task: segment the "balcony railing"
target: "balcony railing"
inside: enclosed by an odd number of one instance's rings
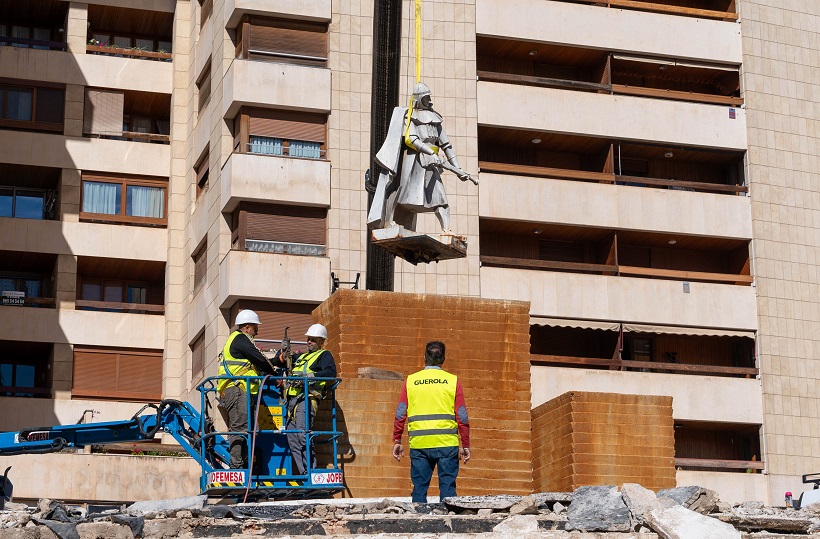
[[[614,275],[648,277],[653,277],[665,279],[700,282],[712,282],[745,285],[751,284],[754,280],[751,275],[739,274],[729,274],[630,266],[610,264],[582,263],[507,257],[480,255],[480,261],[482,265],[517,269],[540,270],[552,270],[570,272],[590,273],[602,275]]]
[[[31,297],[24,297],[23,300],[23,305],[12,305],[15,307],[19,307],[23,306],[28,307],[35,307],[54,308],[56,304],[55,298]]]
[[[575,3],[590,4],[603,7],[622,9],[628,9],[702,18],[715,19],[729,21],[735,21],[739,18],[737,14],[729,11],[712,10],[646,2],[633,0],[563,0]]]
[[[532,354],[529,361],[533,365],[556,366],[568,366],[590,368],[606,368],[613,370],[634,371],[679,374],[707,376],[722,376],[742,378],[756,378],[759,374],[759,369],[751,367],[739,367],[661,362],[654,362],[614,359],[551,355]]]
[[[75,306],[79,309],[84,308],[84,309],[104,311],[109,312],[124,312],[128,313],[160,315],[164,314],[164,305],[133,303],[112,302],[83,300],[75,300]]]
[[[50,50],[66,50],[67,46],[66,42],[57,42],[45,40],[28,39],[5,36],[0,36],[0,46],[18,46],[22,48],[47,49]]]
[[[757,471],[765,469],[765,464],[761,461],[727,460],[692,458],[683,458],[675,457],[675,464],[676,468],[713,468],[717,471],[725,470],[738,471],[757,473]]]
[[[586,171],[514,164],[480,161],[479,166],[480,172],[485,172],[560,179],[615,184],[613,183],[637,184],[645,186],[680,190],[729,194],[738,194],[748,192],[748,187],[740,185],[730,185],[668,179],[640,177],[620,175],[614,173]]]
[[[618,95],[626,95],[693,102],[738,107],[744,104],[744,99],[740,97],[716,95],[696,92],[679,91],[660,88],[639,87],[621,84],[600,83],[505,73],[480,70],[476,72],[479,80],[483,81],[510,84],[517,84],[529,86],[566,89],[581,91],[588,91]]]
[[[172,54],[168,52],[157,52],[144,50],[137,48],[121,48],[114,46],[108,46],[88,44],[85,51],[90,54],[141,59],[171,62],[172,58]]]

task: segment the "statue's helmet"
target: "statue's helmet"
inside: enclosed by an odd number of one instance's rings
[[[419,102],[424,95],[431,96],[431,90],[424,82],[420,82],[415,85],[413,92],[414,99]]]

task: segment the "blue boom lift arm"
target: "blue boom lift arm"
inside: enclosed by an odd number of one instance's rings
[[[185,451],[199,463],[201,468],[200,491],[205,494],[241,497],[253,492],[253,497],[302,497],[318,494],[327,494],[343,489],[343,475],[338,462],[337,440],[342,434],[337,428],[335,389],[341,380],[335,378],[279,377],[214,377],[206,379],[197,388],[201,394],[201,413],[187,401],[164,400],[157,404],[147,404],[129,420],[29,428],[16,432],[0,432],[0,456],[53,453],[66,449],[113,443],[149,441],[160,431],[170,434]],[[260,384],[259,394],[246,395],[249,424],[243,432],[216,432],[208,412],[212,405],[211,398],[217,398],[218,381],[226,378],[244,381],[248,388],[253,381]],[[318,381],[325,381],[329,387],[330,430],[313,430],[306,419],[305,425],[288,425],[285,387],[296,387],[303,392],[302,398],[307,399],[310,385]],[[294,476],[287,437],[291,433],[305,433],[307,444],[307,473]],[[251,467],[242,469],[229,469],[230,455],[230,438],[242,437],[254,458]],[[332,460],[327,468],[313,468],[313,444],[331,444]]]

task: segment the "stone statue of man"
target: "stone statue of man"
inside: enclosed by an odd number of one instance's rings
[[[462,181],[471,180],[476,186],[479,182],[462,169],[444,129],[442,116],[433,109],[430,89],[425,83],[418,83],[414,89],[413,108],[408,121],[408,107],[396,107],[393,112],[386,140],[374,159],[383,169],[378,180],[376,193],[368,215],[368,227],[373,228],[387,228],[399,224],[410,230],[415,230],[416,214],[426,212],[435,212],[444,233],[449,233],[449,207],[441,176],[444,169],[454,172]]]

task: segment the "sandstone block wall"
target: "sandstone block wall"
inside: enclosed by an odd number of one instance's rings
[[[461,468],[457,486],[459,495],[471,495],[503,493],[524,494],[531,492],[532,477],[530,423],[529,306],[526,302],[487,300],[473,298],[340,289],[313,312],[314,319],[327,326],[329,333],[328,347],[334,355],[343,381],[337,393],[341,428],[347,433],[340,448],[348,490],[344,496],[406,496],[410,494],[409,451],[405,434],[405,457],[400,464],[391,458],[393,417],[403,381],[358,379],[358,368],[373,367],[399,372],[404,377],[423,368],[424,345],[431,340],[442,340],[447,347],[444,368],[459,376],[463,386],[470,419],[472,460]],[[438,495],[435,478],[429,495]]]
[[[648,396],[584,392],[568,392],[537,407],[532,410],[533,484],[534,491],[571,491],[582,485],[620,485],[626,482],[638,483],[649,489],[656,490],[676,487],[674,460],[674,428],[671,397]]]

